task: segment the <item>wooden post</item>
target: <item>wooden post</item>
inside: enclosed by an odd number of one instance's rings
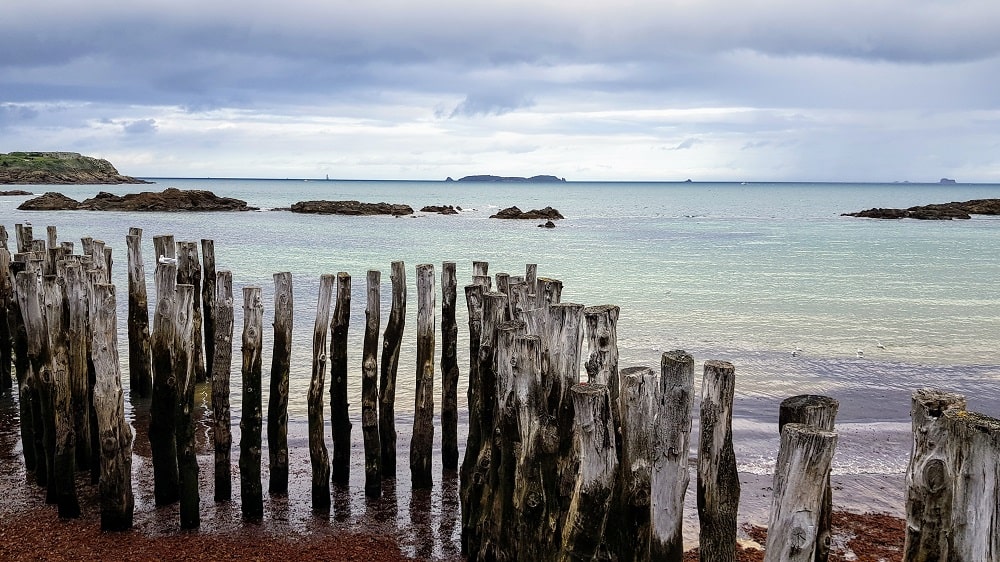
[[[488,274],[489,263],[484,261],[473,261],[473,276],[487,276]]]
[[[0,392],[12,389],[12,369],[13,363],[12,344],[13,340],[11,328],[12,324],[9,321],[14,297],[10,271],[11,256],[7,247],[7,234],[2,225],[0,225],[0,273]]]
[[[381,452],[380,458],[382,478],[394,480],[396,475],[396,434],[394,422],[394,406],[399,354],[402,344],[406,304],[406,279],[404,261],[393,261],[391,266],[392,300],[390,315],[383,336],[383,349],[380,370],[379,401],[378,423]]]
[[[331,501],[329,456],[324,437],[324,395],[327,358],[327,339],[332,292],[335,279],[333,275],[323,274],[320,278],[317,312],[314,324],[312,372],[308,396],[308,424],[309,444],[312,473],[312,510],[318,513],[329,513]]]
[[[458,408],[458,387],[459,371],[457,355],[458,331],[456,316],[457,283],[456,274],[456,263],[445,261],[442,265],[442,276],[441,363],[442,392],[441,396],[442,456],[442,465],[444,470],[453,471],[458,468],[458,437],[457,430]]]
[[[15,232],[17,253],[24,253],[28,252],[33,240],[33,227],[29,224],[15,224]]]
[[[414,420],[410,449],[411,482],[414,490],[428,489],[432,487],[433,480],[431,467],[432,461],[434,427],[433,422],[434,405],[433,400],[435,338],[434,333],[435,318],[434,267],[430,264],[421,264],[416,267],[417,295],[417,352]]]
[[[533,288],[537,286],[537,264],[526,264],[526,272],[524,277],[524,281],[527,285],[529,287]]]
[[[697,499],[700,527],[700,559],[704,562],[733,562],[735,558],[736,523],[740,491],[740,486],[732,440],[732,408],[735,386],[735,369],[731,363],[723,361],[705,360],[700,411],[700,439],[698,461]]]
[[[653,452],[655,418],[661,398],[660,382],[659,377],[650,367],[631,367],[621,370],[621,390],[620,401],[622,444],[620,475],[617,487],[621,494],[618,498],[616,524],[617,537],[611,537],[609,548],[621,560],[644,560],[648,555],[650,532],[651,463]]]
[[[91,483],[95,485],[99,483],[100,471],[100,459],[97,453],[101,447],[97,421],[97,414],[91,401],[91,405],[89,413],[90,421],[90,448],[92,452],[90,468],[91,476]],[[90,269],[85,272],[88,307],[88,320],[92,326],[97,312],[97,303],[95,293],[96,286],[100,284],[106,284],[106,271],[97,269]],[[92,398],[93,390],[96,385],[96,371],[93,366],[92,353],[92,337],[88,337],[89,356],[88,365],[88,394]]]
[[[911,412],[913,441],[911,455],[906,474],[907,496],[906,506],[907,520],[904,559],[911,562],[949,561],[948,550],[951,525],[954,485],[956,476],[955,465],[948,447],[951,438],[946,431],[943,415],[946,410],[953,409],[964,412],[967,400],[962,395],[930,389],[920,389],[912,393]]]
[[[287,495],[289,466],[287,437],[288,415],[288,392],[292,342],[293,304],[292,277],[290,271],[273,274],[275,287],[274,300],[274,338],[270,379],[270,388],[267,421],[267,429],[269,460],[269,494],[274,495]]]
[[[175,429],[175,405],[177,401],[177,383],[174,373],[174,358],[177,267],[173,262],[175,249],[172,236],[158,236],[153,238],[158,260],[154,275],[157,301],[150,340],[153,380],[149,432],[154,478],[154,501],[157,506],[169,505],[179,500],[179,483]]]
[[[5,321],[9,324],[12,338],[13,359],[15,378],[17,385],[22,453],[26,471],[35,473],[39,462],[34,445],[37,432],[40,439],[41,428],[35,426],[33,412],[38,406],[33,400],[33,388],[34,382],[30,372],[28,357],[28,346],[26,327],[13,282],[17,275],[25,271],[26,262],[10,262],[10,273],[11,289]]]
[[[197,529],[200,525],[200,498],[198,480],[199,469],[197,461],[193,418],[195,386],[194,364],[194,337],[193,304],[196,288],[188,284],[177,284],[176,289],[176,308],[174,355],[174,373],[177,383],[177,400],[175,406],[175,429],[178,464],[180,499],[180,524],[182,529]]]
[[[152,384],[148,306],[144,267],[141,249],[142,228],[130,228],[130,234],[126,236],[128,271],[128,328],[130,393],[133,398],[146,398],[150,396]]]
[[[816,556],[821,532],[819,521],[823,510],[824,494],[837,441],[837,433],[798,423],[787,423],[781,430],[781,442],[774,477],[772,501],[765,553],[765,562],[813,562]]]
[[[551,304],[555,304],[561,302],[561,294],[563,286],[561,281],[554,279],[541,277],[536,279],[536,307],[542,307]]]
[[[330,346],[331,376],[330,394],[331,402],[331,424],[333,448],[333,454],[331,471],[333,485],[344,487],[349,486],[351,434],[352,425],[349,417],[347,392],[348,364],[347,352],[351,297],[351,276],[345,272],[338,272],[337,294],[333,317],[331,321],[331,342]]]
[[[376,498],[381,496],[381,464],[380,459],[381,451],[379,439],[378,414],[378,372],[377,359],[380,319],[380,271],[370,269],[367,274],[367,301],[365,330],[363,343],[362,382],[361,388],[362,426],[365,454],[365,496]]]
[[[44,311],[50,356],[49,371],[51,377],[50,393],[53,421],[53,468],[48,489],[54,492],[54,499],[57,504],[60,518],[77,518],[80,512],[75,483],[75,437],[69,375],[68,321],[63,290],[56,276],[44,276],[42,288]]]
[[[242,338],[242,376],[243,380],[240,452],[239,464],[241,485],[242,515],[245,520],[258,521],[263,518],[263,504],[261,474],[262,392],[261,394],[263,310],[260,287],[244,287],[244,328]]]
[[[691,416],[694,394],[694,361],[692,356],[683,351],[678,350],[664,353],[661,358],[661,399],[657,406],[651,479],[652,494],[650,500],[651,515],[649,559],[679,562],[683,557],[683,515],[684,499],[689,482],[688,455],[690,446]]]
[[[468,540],[471,526],[469,512],[471,508],[470,497],[474,487],[473,475],[477,468],[478,457],[482,447],[485,422],[482,413],[482,383],[478,369],[483,316],[483,294],[484,288],[480,285],[467,285],[465,289],[468,313],[470,361],[467,399],[469,418],[467,441],[460,471],[460,498],[463,527],[462,532],[462,552],[467,554]]]
[[[101,475],[99,484],[101,500],[101,530],[106,531],[125,531],[132,528],[134,509],[134,497],[132,489],[132,432],[125,413],[118,354],[115,287],[109,284],[100,284],[95,287],[96,308],[93,329],[93,356],[96,378],[94,393],[94,402],[101,445],[100,450]]]
[[[615,430],[616,450],[620,455],[622,447],[620,429],[621,423],[619,403],[620,381],[618,366],[619,355],[617,343],[617,323],[620,310],[617,305],[598,305],[584,308],[585,332],[588,345],[589,356],[585,364],[589,384],[604,384],[608,386],[611,397],[613,426]],[[544,278],[538,280],[540,288],[543,284]]]
[[[574,404],[574,416],[580,461],[579,471],[561,539],[560,560],[565,562],[596,559],[603,541],[618,465],[611,411],[610,392],[608,386],[601,384],[575,384],[569,392]]]
[[[231,271],[221,269],[217,274],[215,306],[214,314],[215,324],[211,381],[211,394],[213,410],[214,477],[215,502],[229,502],[232,496],[231,455],[232,441],[230,399],[230,388],[232,353],[232,341],[234,329],[234,304]]]
[[[56,226],[51,225],[46,227],[47,237],[47,248],[54,248],[58,246],[57,237],[58,239]]]
[[[216,271],[214,241],[210,239],[201,239],[203,283],[201,293],[203,313],[203,320],[205,355],[205,368],[207,376],[212,376],[214,372],[213,363],[215,355],[214,348],[216,340],[215,334],[216,328],[215,303],[217,292],[216,282],[217,278]]]
[[[948,561],[995,560],[1000,550],[1000,488],[997,483],[1000,472],[1000,420],[978,413],[951,408],[943,411],[944,431],[948,439],[948,456],[954,464],[953,499],[950,522],[950,539]]]
[[[30,369],[27,384],[31,397],[36,459],[37,460],[36,481],[39,486],[48,486],[46,502],[55,503],[55,489],[53,481],[55,442],[55,420],[53,411],[49,340],[46,329],[43,302],[37,273],[33,271],[17,273],[15,281],[17,297],[24,321],[27,337],[27,355]]]
[[[206,375],[203,345],[202,325],[201,284],[202,274],[198,254],[198,245],[193,242],[177,242],[177,284],[189,284],[193,286],[195,291],[192,306],[194,333],[193,363],[197,382],[202,382],[206,381]]]
[[[817,395],[798,395],[783,400],[779,408],[779,434],[786,423],[800,423],[816,429],[833,432],[835,420],[839,406],[839,402],[833,398]],[[832,490],[828,473],[823,491],[823,499],[821,503],[821,511],[817,519],[815,558],[815,562],[824,562],[828,559],[832,537],[831,531],[832,517]]]
[[[92,240],[91,245],[92,269],[101,272],[96,280],[106,283],[110,280],[109,273],[108,262],[105,257],[105,242],[101,240]]]

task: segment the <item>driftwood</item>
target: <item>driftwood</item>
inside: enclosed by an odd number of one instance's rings
[[[434,427],[433,422],[434,349],[435,345],[434,327],[435,321],[434,269],[432,264],[421,264],[416,267],[417,299],[417,351],[414,420],[410,449],[411,486],[416,490],[431,488],[433,481],[431,466]]]
[[[457,284],[456,275],[456,263],[445,261],[442,265],[441,280],[442,289],[441,320],[441,358],[440,362],[442,387],[441,395],[442,459],[443,469],[451,471],[458,469],[458,435],[457,430],[458,408],[458,389],[459,369],[457,356],[458,332],[456,317]]]
[[[157,506],[169,505],[179,500],[179,483],[175,429],[175,404],[177,400],[177,383],[173,372],[176,305],[176,265],[170,261],[175,255],[173,236],[156,236],[154,240],[155,254],[159,256],[155,272],[156,304],[150,341],[153,378],[149,433],[154,477],[154,501]]]
[[[239,462],[241,487],[242,515],[245,520],[258,521],[263,517],[263,497],[261,477],[262,392],[261,394],[263,310],[260,287],[244,287],[244,326],[242,338],[242,380],[243,378],[240,452]]]
[[[93,326],[93,358],[96,375],[96,384],[94,390],[94,404],[97,415],[97,424],[100,437],[100,465],[101,527],[103,531],[126,531],[132,527],[134,510],[134,497],[132,487],[132,431],[125,414],[124,402],[118,356],[115,287],[109,284],[95,286],[94,295],[97,303]]]
[[[203,284],[201,290],[201,297],[203,314],[202,318],[203,322],[205,367],[206,375],[210,377],[214,374],[213,362],[215,355],[214,349],[216,342],[215,332],[217,323],[215,309],[215,303],[217,295],[217,289],[216,285],[217,279],[215,257],[214,241],[210,239],[201,239]]]
[[[130,234],[126,236],[128,275],[128,327],[130,395],[135,398],[148,398],[151,394],[152,380],[148,305],[144,266],[141,249],[141,240],[142,230],[138,228],[130,228]]]
[[[732,562],[735,558],[736,529],[740,487],[732,438],[732,408],[735,386],[735,370],[732,364],[726,361],[708,360],[704,365],[700,419],[697,494],[700,528],[700,560],[707,562]]]
[[[73,415],[69,374],[68,321],[63,290],[55,275],[43,278],[42,295],[50,356],[50,396],[53,420],[54,438],[52,479],[49,483],[49,489],[53,494],[61,518],[74,518],[79,516],[80,509],[76,494],[75,479],[75,447],[76,435],[74,430]]]
[[[234,304],[231,271],[221,270],[216,273],[216,296],[213,300],[215,324],[211,380],[211,393],[213,413],[214,475],[214,498],[216,502],[226,502],[231,500],[232,494],[231,458],[232,440],[230,398],[230,386],[232,359],[232,341],[234,330]]]
[[[365,469],[365,495],[374,498],[381,497],[382,484],[378,419],[378,372],[377,359],[380,319],[380,271],[370,269],[367,274],[367,298],[366,317],[363,348],[361,398],[362,414],[362,429],[364,445]]]
[[[269,494],[274,495],[286,495],[288,491],[289,464],[287,435],[288,417],[288,394],[292,339],[293,303],[292,277],[290,271],[273,274],[275,287],[274,300],[274,334],[267,420],[267,435],[269,458]]]
[[[344,272],[338,272],[337,279],[336,301],[331,326],[330,360],[331,372],[330,394],[331,404],[331,423],[333,450],[331,471],[333,485],[345,487],[349,485],[351,436],[352,425],[349,418],[347,388],[348,366],[347,351],[351,298],[351,276]]]
[[[177,284],[176,289],[176,308],[174,355],[174,373],[177,383],[177,400],[175,406],[175,428],[180,496],[180,524],[182,529],[197,529],[200,525],[200,500],[198,475],[199,471],[194,433],[194,398],[195,392],[194,355],[194,335],[193,302],[196,288],[188,284]]]
[[[390,313],[383,336],[383,348],[380,369],[378,422],[379,426],[380,456],[381,474],[384,479],[395,479],[396,471],[396,438],[394,408],[399,355],[401,347],[405,322],[406,296],[406,279],[404,261],[394,261],[391,265],[392,301]]]
[[[194,334],[193,346],[193,363],[197,382],[205,382],[206,376],[205,361],[203,347],[201,292],[201,284],[202,276],[197,243],[186,242],[177,242],[177,284],[191,284],[194,288],[194,293],[192,305],[192,314]]]
[[[312,511],[319,513],[329,513],[331,501],[329,456],[324,437],[324,394],[327,359],[327,338],[332,292],[335,280],[334,275],[324,274],[320,278],[317,312],[314,324],[312,372],[308,396],[308,423],[309,445],[312,473]]]
[[[1000,552],[1000,533],[998,529],[1000,514],[1000,420],[979,413],[950,408],[942,413],[949,457],[954,464],[953,492],[948,560],[961,561],[980,561],[995,560]]]

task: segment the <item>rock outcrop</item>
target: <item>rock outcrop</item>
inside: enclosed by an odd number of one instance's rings
[[[79,206],[79,202],[60,193],[54,192],[47,192],[42,195],[26,201],[17,207],[20,210],[45,211],[60,210],[76,210]]]
[[[444,215],[454,215],[459,213],[454,206],[450,205],[436,206],[430,205],[432,206],[426,206],[420,209],[421,212],[430,213],[436,213]]]
[[[33,195],[33,193],[27,191],[21,190],[10,190],[4,191],[0,190],[0,196],[22,196]]]
[[[549,206],[539,210],[521,211],[517,206],[513,206],[500,211],[489,218],[506,219],[546,219],[551,220],[564,218],[559,211]]]
[[[314,214],[329,214],[359,216],[386,215],[400,216],[413,214],[413,209],[409,205],[384,203],[365,203],[357,201],[331,201],[321,200],[319,201],[306,201],[294,203],[290,208],[291,212]]]
[[[87,210],[112,211],[169,212],[244,211],[257,210],[242,200],[218,196],[208,190],[182,190],[175,188],[168,188],[161,192],[147,192],[116,195],[106,192],[100,192],[95,197],[78,202],[60,193],[50,192],[25,202],[17,208],[23,210]]]
[[[0,155],[0,184],[142,184],[151,182],[120,174],[114,166],[106,160],[89,157],[69,152],[14,152]]]
[[[479,182],[502,183],[547,183],[566,182],[565,178],[561,178],[550,175],[539,175],[528,177],[510,177],[490,175],[472,175],[459,178],[458,182]],[[453,181],[450,177],[444,181]]]
[[[962,202],[955,202],[911,207],[906,209],[888,208],[875,208],[852,213],[843,213],[842,216],[846,216],[881,219],[895,219],[912,218],[922,220],[939,220],[970,219],[972,215],[1000,215],[1000,199],[979,199]]]

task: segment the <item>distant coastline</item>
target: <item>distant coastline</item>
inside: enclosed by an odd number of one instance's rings
[[[515,176],[511,177],[491,175],[472,175],[462,177],[456,180],[450,177],[446,178],[445,182],[478,182],[501,183],[553,183],[566,182],[566,178],[561,178],[551,175],[539,175],[528,177],[521,177]]]

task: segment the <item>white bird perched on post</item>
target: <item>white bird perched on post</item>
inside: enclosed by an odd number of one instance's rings
[[[169,258],[165,256],[160,255],[157,260],[159,264],[172,265],[177,265],[177,258]]]

